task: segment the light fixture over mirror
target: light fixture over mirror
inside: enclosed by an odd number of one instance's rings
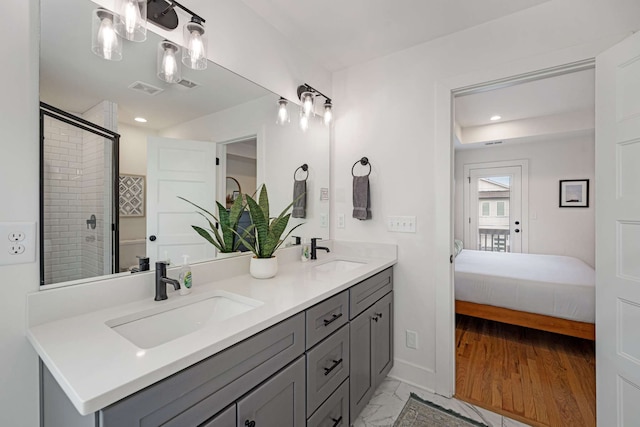
[[[193,17],[191,22],[184,24],[184,33],[185,47],[182,54],[182,62],[188,67],[195,70],[202,70],[206,69],[207,65],[206,50],[207,52],[207,38],[205,35],[205,31],[198,18]]]
[[[115,7],[115,30],[118,35],[124,39],[136,42],[142,42],[146,40],[147,22],[147,0],[116,0]]]
[[[280,97],[279,101],[278,102],[279,107],[278,110],[278,115],[276,123],[280,125],[283,125],[289,122],[290,122],[290,118],[287,106],[288,102],[284,97]]]
[[[158,44],[157,63],[157,77],[168,83],[176,83],[180,82],[182,78],[181,71],[181,62],[177,59],[180,52],[180,49],[178,45],[168,40],[164,40]]]
[[[116,17],[114,13],[105,9],[100,8],[94,10],[92,14],[92,52],[102,58],[111,61],[118,61],[122,60],[122,44],[115,30],[115,22]]]
[[[331,124],[333,115],[331,99],[314,88],[305,83],[305,84],[299,86],[297,90],[298,95],[301,102],[301,108],[299,125],[302,130],[305,131],[309,128],[309,118],[313,115],[315,115],[315,110],[314,103],[317,96],[325,97],[323,123],[328,126]]]

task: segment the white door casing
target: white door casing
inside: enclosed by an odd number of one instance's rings
[[[596,301],[596,342],[597,418],[599,426],[637,426],[640,422],[640,168],[640,32],[632,36],[598,56],[596,60]]]
[[[196,233],[191,226],[195,225],[210,228],[205,219],[196,212],[196,208],[178,197],[183,197],[216,214],[216,144],[209,142],[183,140],[155,137],[149,137],[147,143],[147,255],[150,259],[151,267],[157,261],[169,258],[173,265],[180,265],[183,255],[189,255],[189,262],[195,262],[215,258],[215,248]]]

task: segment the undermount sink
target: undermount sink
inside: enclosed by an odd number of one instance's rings
[[[213,323],[223,321],[261,306],[262,302],[230,293],[220,291],[209,297],[201,300],[176,307],[160,307],[147,310],[127,316],[107,321],[106,325],[138,347],[144,349],[152,348],[186,335]]]
[[[352,261],[342,260],[332,260],[314,267],[315,270],[320,272],[333,273],[346,272],[360,267],[366,263]]]

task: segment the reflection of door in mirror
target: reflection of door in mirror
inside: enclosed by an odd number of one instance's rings
[[[226,200],[227,208],[229,208],[239,193],[252,195],[256,191],[257,183],[257,138],[253,136],[248,138],[220,143],[218,150],[218,155],[223,159],[221,172],[226,176],[226,185],[224,190],[224,199]],[[220,201],[223,197],[219,197]]]
[[[226,179],[226,209],[230,209],[233,203],[240,195],[242,190],[240,184],[237,179],[233,177],[227,176]]]
[[[152,264],[158,261],[169,259],[174,264],[179,262],[183,255],[188,255],[190,261],[196,262],[215,258],[215,248],[193,230],[192,225],[209,228],[205,219],[197,213],[193,206],[177,197],[182,197],[211,212],[215,212],[216,150],[215,144],[208,142],[155,137],[149,137],[147,143],[147,173],[149,193],[148,199],[147,232],[147,254]]]

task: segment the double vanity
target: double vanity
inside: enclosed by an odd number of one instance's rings
[[[249,257],[244,256],[193,265],[194,285],[191,295],[183,296],[171,291],[167,301],[153,302],[153,273],[42,291],[28,297],[28,337],[41,359],[43,427],[178,426],[228,427],[237,426],[348,426],[355,420],[393,365],[393,265],[397,262],[396,245],[330,242],[331,253],[315,261],[300,262],[299,246],[278,250],[279,272],[274,279],[260,280],[248,276]]]

